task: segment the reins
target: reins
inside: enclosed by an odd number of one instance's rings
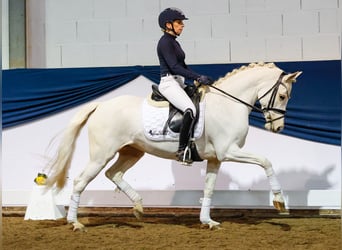
[[[278,91],[280,85],[284,85],[286,89],[286,87],[282,82],[282,78],[287,74],[284,72],[282,72],[279,77],[276,83],[265,93],[259,98],[256,100],[259,101],[269,94],[272,91],[271,97],[268,103],[267,107],[263,108],[258,107],[254,105],[252,105],[234,96],[217,87],[212,85],[207,85],[210,87],[239,102],[249,107],[253,110],[255,110],[261,113],[264,113],[268,111],[273,111],[281,114],[283,115],[273,120],[265,122],[267,123],[280,119],[285,116],[286,111],[284,110],[273,108],[274,103],[276,98],[276,95]]]
[[[276,109],[272,107],[274,104],[276,94],[280,85],[283,84],[282,81],[283,76],[287,74],[284,72],[282,72],[277,81],[268,91],[259,98],[256,100],[259,101],[262,99],[273,90],[273,92],[269,102],[267,106],[267,108],[260,108],[254,105],[252,105],[232,95],[217,87],[212,85],[207,85],[210,87],[222,93],[227,96],[232,98],[245,105],[251,108],[252,109],[262,113],[266,111],[271,110],[284,114],[285,114],[285,111],[284,110]]]
[[[222,93],[227,96],[232,98],[249,107],[262,113],[263,111],[262,109],[256,106],[250,104],[230,94],[212,85],[207,85],[210,87]]]

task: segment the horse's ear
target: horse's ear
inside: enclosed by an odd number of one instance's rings
[[[293,83],[296,82],[296,78],[300,76],[302,73],[302,71],[296,71],[298,72],[290,73],[284,76],[284,80],[287,82]]]

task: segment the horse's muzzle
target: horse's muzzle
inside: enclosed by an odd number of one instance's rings
[[[277,133],[281,132],[284,128],[284,115],[279,115],[275,117],[272,116],[270,112],[264,112],[264,116],[266,121],[265,126],[264,126],[266,130],[276,133]]]

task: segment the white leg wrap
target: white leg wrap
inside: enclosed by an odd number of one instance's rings
[[[275,174],[274,173],[273,168],[270,167],[270,168],[265,169],[266,174],[269,180],[269,181],[271,188],[271,189],[273,193],[277,193],[281,192],[281,187]]]
[[[76,222],[77,220],[77,212],[80,200],[80,194],[72,194],[69,206],[67,217],[67,221],[70,222]]]
[[[132,202],[136,203],[142,200],[142,197],[126,182],[122,179],[121,180],[117,180],[115,183],[121,191],[125,193],[129,198]]]
[[[209,198],[201,198],[200,201],[200,203],[202,203],[200,214],[200,221],[204,224],[208,224],[211,220],[210,215],[210,211],[211,199]]]
[[[215,221],[210,218],[210,214],[211,198],[206,198],[206,197],[200,199],[200,203],[202,203],[200,215],[200,220],[202,224],[206,224],[209,225],[209,228],[217,227],[220,223]]]

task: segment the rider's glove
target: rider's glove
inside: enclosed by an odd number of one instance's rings
[[[198,83],[205,85],[209,85],[213,84],[213,80],[209,77],[204,75],[201,75],[197,80]]]

